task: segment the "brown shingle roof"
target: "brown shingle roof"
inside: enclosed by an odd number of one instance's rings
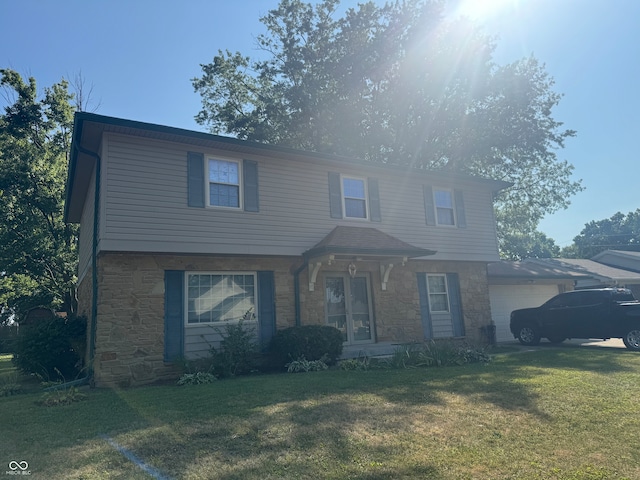
[[[302,254],[307,258],[328,254],[343,254],[378,256],[404,256],[412,258],[433,255],[435,251],[421,248],[414,246],[374,228],[366,227],[357,227],[337,226],[315,246]]]

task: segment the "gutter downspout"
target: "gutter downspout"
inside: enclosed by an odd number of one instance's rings
[[[91,382],[93,378],[93,363],[95,352],[97,317],[98,284],[97,265],[97,248],[98,244],[100,184],[101,166],[101,159],[99,155],[84,148],[78,145],[74,142],[73,146],[76,151],[95,158],[96,159],[95,178],[93,224],[92,257],[92,303],[90,323],[91,327],[91,334],[89,340],[88,363],[88,369],[86,374],[81,378],[47,388],[43,391],[53,391],[75,386],[83,385]]]
[[[304,269],[308,267],[308,263],[306,260],[303,264],[295,270],[293,274],[294,278],[294,292],[295,314],[295,325],[300,327],[301,323],[300,296],[299,275]]]

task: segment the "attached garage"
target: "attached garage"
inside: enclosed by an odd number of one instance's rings
[[[526,284],[524,285],[490,285],[489,288],[492,319],[496,327],[496,340],[499,342],[514,341],[514,338],[509,329],[509,323],[511,311],[522,308],[537,307],[560,292],[557,284],[547,285]]]
[[[541,265],[533,261],[512,262],[503,261],[488,264],[488,274],[490,301],[493,322],[496,327],[496,341],[501,342],[515,341],[509,329],[510,314],[513,310],[539,306],[558,293],[574,289],[575,283],[579,280],[590,277],[589,275],[566,268],[557,267],[552,265]]]

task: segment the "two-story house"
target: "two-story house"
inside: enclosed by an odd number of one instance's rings
[[[265,345],[277,329],[296,325],[319,324],[336,326],[343,334],[346,355],[390,351],[393,345],[454,336],[479,341],[481,328],[491,322],[486,265],[499,259],[492,201],[495,192],[509,185],[501,181],[375,164],[346,158],[271,146],[193,131],[85,113],[75,116],[65,211],[66,222],[80,223],[78,284],[79,311],[89,318],[87,360],[92,365],[96,384],[138,385],[176,376],[175,360],[203,355],[218,338],[215,327],[242,319],[255,325],[260,341]]]

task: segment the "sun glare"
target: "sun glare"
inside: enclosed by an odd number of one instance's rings
[[[468,17],[473,20],[487,20],[505,13],[510,10],[514,9],[518,5],[518,0],[459,0],[454,11],[457,16],[463,16]]]

